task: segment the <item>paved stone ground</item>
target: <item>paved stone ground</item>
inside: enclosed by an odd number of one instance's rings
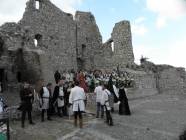
[[[131,108],[132,116],[120,116],[116,113],[113,114],[114,126],[110,127],[106,125],[102,119],[95,119],[94,116],[88,115],[84,116],[85,120],[85,125],[83,129],[73,128],[73,121],[66,118],[61,119],[56,117],[50,122],[41,123],[40,120],[35,119],[36,125],[32,126],[27,124],[25,129],[20,128],[20,121],[15,121],[11,123],[11,132],[12,140],[177,140],[179,135],[186,127],[186,95],[167,95],[164,94],[160,95],[155,95],[147,97],[136,99],[129,102]]]

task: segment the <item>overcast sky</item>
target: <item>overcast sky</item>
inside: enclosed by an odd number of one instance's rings
[[[157,64],[169,64],[175,66],[182,66],[186,68],[186,0],[51,0],[56,6],[60,8],[64,11],[74,14],[76,10],[87,11],[91,11],[95,16],[98,25],[102,34],[104,42],[109,38],[115,23],[124,20],[128,20],[131,22],[133,37],[133,48],[137,64],[142,54],[150,60]],[[20,20],[24,12],[27,0],[0,0],[0,25],[7,21],[11,22],[14,21],[16,22]]]

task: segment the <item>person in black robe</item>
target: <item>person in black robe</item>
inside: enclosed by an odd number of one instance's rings
[[[58,70],[57,70],[54,75],[54,76],[56,83],[57,84],[61,78],[61,75]]]
[[[26,113],[28,113],[28,119],[30,124],[35,124],[32,120],[32,114],[31,116],[32,109],[32,105],[34,98],[34,96],[30,88],[29,84],[25,82],[24,85],[25,86],[21,89],[20,94],[21,102],[21,106],[19,108],[22,112],[22,116],[21,120],[22,128],[23,128],[26,126],[24,125]]]
[[[55,86],[53,94],[53,103],[56,107],[57,105],[58,116],[61,117],[64,115],[65,116],[67,116],[67,110],[65,104],[65,99],[66,97],[65,96],[67,91],[63,86],[64,97],[63,95],[62,99],[60,95],[59,94],[61,85],[62,87],[64,82],[64,77],[62,80],[59,80],[57,85]],[[61,98],[63,101],[64,99],[64,106],[63,107],[59,107],[58,104],[57,100],[59,99],[57,98]]]
[[[124,83],[122,83],[120,84],[119,93],[119,102],[120,100],[119,109],[119,115],[131,115],[130,108],[129,109],[128,99],[126,95],[124,87]]]

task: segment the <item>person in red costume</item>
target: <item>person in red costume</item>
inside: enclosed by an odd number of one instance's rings
[[[89,92],[88,91],[88,88],[86,83],[84,74],[81,70],[77,75],[77,79],[79,82],[79,86],[84,89],[85,93]]]

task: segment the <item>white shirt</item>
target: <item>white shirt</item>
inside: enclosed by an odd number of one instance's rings
[[[101,102],[103,92],[102,87],[103,86],[97,86],[94,91],[94,92],[96,95],[96,102]]]
[[[70,74],[68,73],[66,73],[66,80],[69,81],[70,81]]]
[[[64,96],[63,87],[59,87],[59,96]]]
[[[85,111],[85,106],[84,101],[86,98],[85,93],[83,88],[76,86],[75,87],[71,89],[71,92],[69,98],[69,103],[73,104],[73,111],[79,111],[77,110],[84,111]]]
[[[49,98],[50,96],[49,90],[45,87],[43,87],[43,92],[44,90],[43,97],[45,98]]]
[[[109,90],[105,89],[103,92],[102,99],[101,100],[101,104],[106,106],[107,110],[110,110],[111,109],[109,103],[109,97],[111,94]]]
[[[64,99],[59,98],[57,99],[58,107],[63,107],[64,105]],[[63,87],[59,87],[59,97],[64,97]]]

